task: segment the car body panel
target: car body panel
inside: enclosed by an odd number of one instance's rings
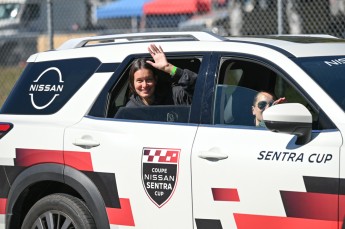
[[[320,133],[315,133],[312,140],[308,144],[301,146],[295,145],[296,138],[290,135],[275,133],[265,130],[256,130],[243,128],[211,127],[199,127],[193,150],[192,169],[194,217],[199,220],[201,225],[204,220],[211,219],[220,221],[223,228],[241,228],[245,227],[270,228],[275,228],[275,218],[280,217],[279,222],[284,224],[296,217],[306,220],[300,224],[292,224],[288,227],[299,227],[311,219],[326,220],[325,216],[328,212],[332,212],[331,218],[328,223],[330,225],[337,221],[337,202],[335,198],[331,208],[321,202],[323,196],[328,193],[320,193],[320,202],[312,202],[312,193],[308,191],[307,185],[304,181],[304,177],[321,177],[333,179],[337,179],[339,175],[339,154],[342,138],[340,132]],[[214,161],[200,158],[200,151],[216,150],[220,153],[228,156],[225,160]],[[318,216],[312,216],[310,212],[312,203],[316,207],[326,210],[320,212]],[[288,194],[296,195],[285,203]],[[207,141],[211,136],[218,136],[211,142]],[[253,219],[263,219],[261,224]],[[301,211],[294,210],[296,204]],[[202,173],[205,169],[208,173]]]
[[[121,225],[132,226],[136,225],[136,228],[161,228],[159,227],[171,228],[192,227],[192,210],[190,162],[192,144],[196,132],[197,126],[171,125],[167,124],[130,122],[117,120],[97,120],[88,118],[84,118],[82,121],[75,125],[66,129],[65,136],[65,150],[71,152],[83,152],[89,154],[91,158],[93,171],[104,173],[112,173],[116,178],[116,183],[107,185],[114,185],[118,192],[119,198],[128,200],[130,204],[130,209],[133,219],[132,223],[126,222]],[[164,150],[162,149],[169,149],[179,151],[178,173],[174,175],[174,182],[176,186],[174,190],[167,188],[154,188],[147,184],[150,180],[156,178],[151,178],[146,182],[142,179],[144,175],[142,170],[144,165],[143,148]],[[165,203],[155,203],[145,191],[144,185],[155,191],[154,201],[163,192],[174,191]],[[79,146],[73,145],[74,140],[87,137],[96,141],[101,145],[88,149],[83,149]],[[162,172],[152,172],[152,175],[169,175],[169,169],[165,170],[166,163],[158,161],[154,163],[154,168],[162,168]],[[116,213],[112,213],[112,207],[107,205],[109,219],[114,218],[114,222],[110,220],[110,224],[121,224]],[[179,220],[171,220],[172,215]],[[156,220],[158,215],[161,220]],[[169,226],[165,224],[169,220]]]

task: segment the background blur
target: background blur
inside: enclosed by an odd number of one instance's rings
[[[30,55],[37,52],[47,51],[56,48],[68,39],[76,37],[111,34],[151,31],[209,31],[226,36],[279,34],[328,34],[339,37],[345,38],[345,0],[112,0],[0,0],[0,108],[25,66],[25,62]]]

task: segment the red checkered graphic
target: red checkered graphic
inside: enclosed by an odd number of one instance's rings
[[[143,163],[178,163],[179,156],[180,150],[174,149],[154,148],[144,148],[143,151],[144,151],[143,156]]]

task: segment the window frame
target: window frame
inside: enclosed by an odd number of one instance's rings
[[[320,129],[313,125],[313,130],[335,129],[336,128],[334,124],[321,108],[309,95],[295,80],[280,67],[274,63],[263,58],[257,56],[249,55],[241,53],[223,52],[214,52],[210,61],[211,69],[209,69],[210,75],[209,73],[205,85],[206,91],[212,91],[213,93],[208,95],[204,97],[202,103],[204,107],[202,117],[202,124],[208,124],[213,125],[214,116],[213,118],[216,92],[216,88],[218,81],[220,68],[222,63],[223,63],[224,59],[232,59],[252,62],[263,66],[267,68],[276,73],[277,77],[280,77],[287,83],[301,96],[314,112],[316,112],[319,119],[317,123],[318,125],[322,123],[324,127]],[[242,127],[238,125],[229,125],[223,124],[226,126],[236,127],[240,128]],[[243,127],[249,127],[247,126],[241,126]]]
[[[89,116],[95,116],[95,113],[98,118],[109,118],[114,119],[116,112],[113,114],[110,109],[112,103],[113,105],[116,97],[113,92],[123,85],[127,81],[128,83],[128,74],[125,74],[128,72],[130,65],[135,59],[142,58],[151,58],[150,54],[132,54],[125,58],[119,65],[114,73],[108,82],[102,90],[100,94],[92,108],[90,109]],[[198,78],[195,85],[195,89],[193,97],[193,101],[191,106],[190,111],[189,123],[198,123],[200,119],[200,105],[203,94],[203,86],[206,79],[206,75],[207,69],[209,65],[210,56],[209,52],[190,52],[176,53],[172,52],[166,54],[167,59],[191,59],[191,57],[202,58],[201,62],[199,67]],[[132,121],[145,122],[145,120],[129,120]],[[98,111],[96,112],[96,107],[103,110],[102,112]],[[126,121],[124,118],[120,120]]]

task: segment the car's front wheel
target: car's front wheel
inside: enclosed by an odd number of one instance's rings
[[[77,198],[66,194],[53,194],[45,197],[41,199],[33,205],[25,217],[21,228],[24,229],[87,229],[92,229],[96,228],[94,221],[90,212],[84,202]]]

